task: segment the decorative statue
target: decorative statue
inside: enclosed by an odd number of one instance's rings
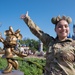
[[[4,46],[2,53],[1,51],[0,54],[5,54],[1,57],[6,58],[8,64],[6,68],[4,68],[6,69],[1,72],[3,73],[7,73],[11,72],[13,68],[16,70],[17,70],[19,65],[17,61],[18,60],[13,59],[14,54],[15,54],[20,57],[26,57],[27,55],[28,54],[23,54],[19,51],[15,50],[15,48],[17,44],[17,40],[21,40],[22,39],[22,35],[20,34],[20,30],[19,29],[14,32],[12,27],[10,25],[9,30],[6,30],[5,32],[6,38],[5,39],[1,37],[0,38],[0,42],[2,42]]]

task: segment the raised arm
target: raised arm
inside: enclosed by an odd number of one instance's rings
[[[50,36],[42,31],[32,20],[28,15],[28,11],[26,14],[21,16],[21,20],[22,18],[23,20],[29,28],[33,34],[41,40],[44,44],[44,45],[48,45],[50,42],[51,41],[53,40],[53,37]]]

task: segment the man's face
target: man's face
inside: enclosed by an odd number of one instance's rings
[[[63,20],[62,20],[58,22],[56,28],[55,26],[55,30],[57,34],[59,39],[61,40],[67,38],[68,35],[70,31],[67,21]]]

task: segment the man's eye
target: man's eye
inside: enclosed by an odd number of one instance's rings
[[[62,28],[62,26],[58,26],[58,28]]]
[[[65,26],[66,29],[68,26]]]

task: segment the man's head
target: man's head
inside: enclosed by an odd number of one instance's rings
[[[55,23],[55,31],[57,35],[59,40],[63,40],[66,39],[70,31],[69,26],[69,25],[72,21],[73,20],[69,17],[63,16],[62,17],[58,16],[57,17],[53,17],[51,20],[54,25]]]

